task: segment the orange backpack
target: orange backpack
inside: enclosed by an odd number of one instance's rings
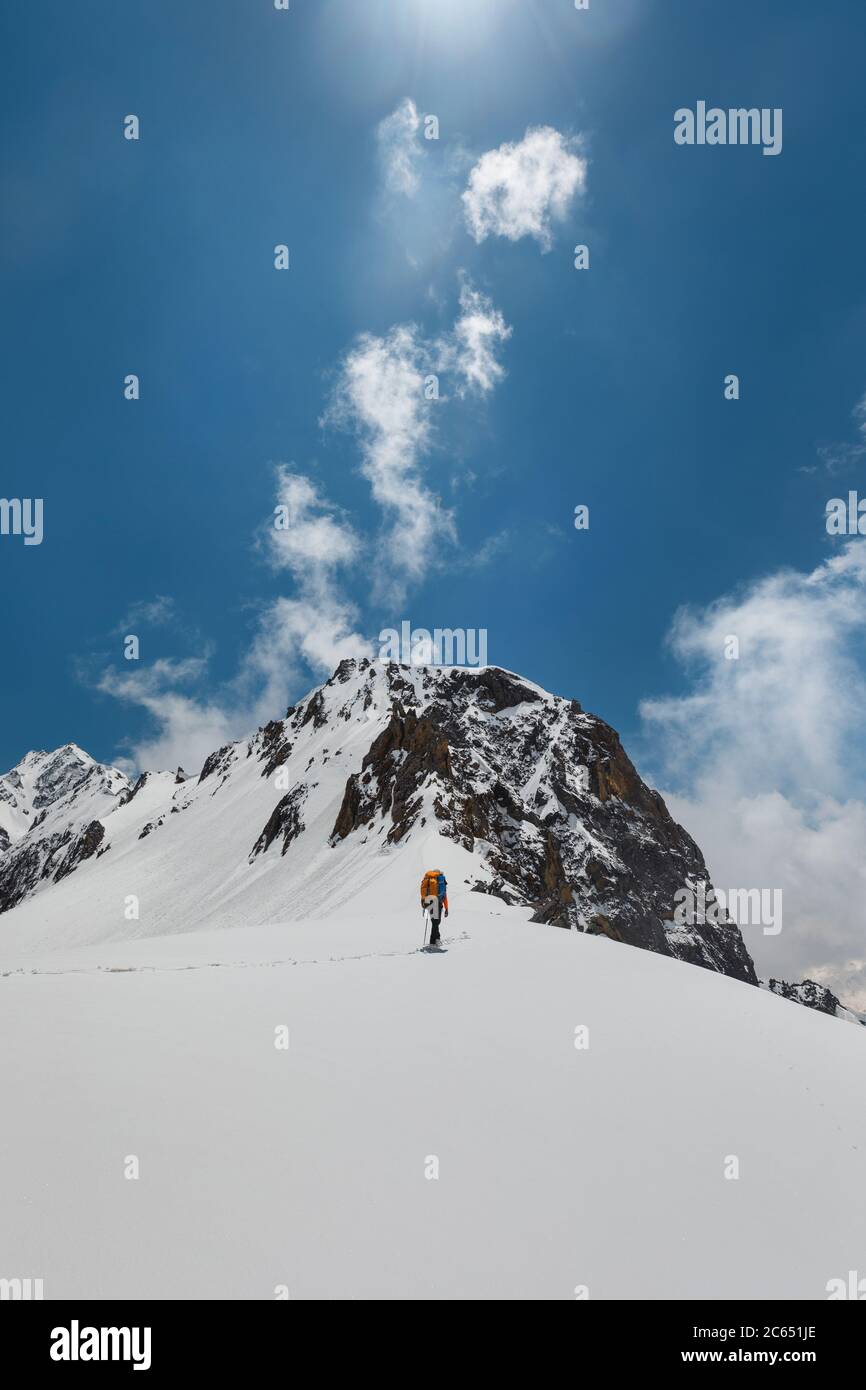
[[[428,896],[434,897],[438,897],[439,887],[439,880],[442,872],[438,870],[426,872],[422,879],[421,886],[421,897],[422,899]]]

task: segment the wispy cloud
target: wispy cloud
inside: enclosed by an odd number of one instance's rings
[[[510,529],[505,528],[486,539],[475,552],[469,555],[466,562],[466,567],[473,569],[485,569],[496,561],[512,547],[513,539]]]
[[[370,644],[355,627],[359,617],[355,603],[346,597],[339,572],[355,565],[362,553],[361,541],[347,519],[321,493],[310,479],[279,465],[276,471],[277,495],[274,523],[267,531],[268,556],[273,569],[289,571],[295,583],[295,597],[278,597],[265,612],[236,684],[242,693],[257,689],[256,711],[263,717],[270,717],[277,701],[282,701],[289,686],[300,678],[303,667],[317,673],[329,673],[344,656],[370,654]],[[286,526],[279,525],[285,516]]]
[[[502,345],[511,335],[512,330],[488,297],[464,281],[460,293],[460,313],[450,338],[443,340],[440,346],[440,362],[442,367],[455,373],[457,394],[463,397],[470,393],[487,394],[503,379],[505,372],[499,354]]]
[[[139,627],[162,627],[174,622],[176,614],[174,599],[165,595],[157,595],[154,599],[133,602],[113,630],[116,634],[134,633]]]
[[[817,452],[821,465],[831,475],[846,472],[856,466],[860,466],[866,453],[866,393],[854,406],[851,413],[861,439],[856,442],[836,442],[819,446]],[[804,467],[800,471],[808,473],[815,472],[815,468]]]
[[[385,186],[389,192],[410,198],[417,193],[419,186],[419,168],[424,154],[418,136],[421,120],[414,101],[406,97],[393,112],[379,123],[376,133]]]
[[[450,383],[457,396],[489,393],[505,374],[497,353],[512,331],[487,297],[466,282],[461,287],[459,316],[450,332],[427,340],[415,324],[396,325],[385,336],[362,334],[343,360],[333,398],[324,420],[356,433],[361,451],[361,471],[386,519],[380,547],[384,562],[379,591],[397,599],[409,584],[425,574],[442,543],[455,539],[455,519],[423,477],[422,462],[434,446],[433,412],[446,400]],[[440,372],[444,376],[442,397],[437,401],[429,400],[424,386]]]
[[[859,749],[866,683],[861,650],[866,623],[866,542],[852,541],[813,572],[779,571],[703,609],[679,612],[670,633],[671,649],[688,671],[692,686],[683,696],[645,701],[641,709],[654,750],[652,774],[661,784],[674,814],[687,825],[707,854],[711,871],[720,886],[762,886],[783,888],[786,926],[778,938],[753,937],[749,941],[763,973],[790,978],[823,970],[836,980],[834,962],[859,955],[866,923],[866,805],[862,798],[864,766]],[[739,659],[725,659],[725,642],[732,635],[739,640]]]
[[[844,473],[861,464],[866,452],[866,443],[858,444],[847,442],[835,442],[830,444],[818,446],[817,455],[824,470],[831,475]],[[818,468],[804,466],[800,471],[808,473],[816,473]]]
[[[551,250],[554,223],[564,220],[575,196],[585,190],[588,160],[579,152],[581,147],[578,139],[566,137],[550,126],[529,128],[522,141],[503,144],[481,156],[470,172],[468,185],[462,196],[467,227],[478,244],[493,234],[515,241],[527,236],[535,238],[544,252]]]
[[[199,685],[208,673],[208,656],[202,656],[179,661],[160,659],[145,667],[120,671],[114,668],[104,671],[97,684],[98,689],[125,703],[145,710],[154,720],[157,731],[154,735],[128,745],[130,755],[125,764],[137,768],[173,768],[182,763],[189,770],[198,768],[208,753],[237,735],[230,715],[220,702],[185,693],[185,687]]]
[[[269,561],[275,570],[287,569],[302,583],[317,592],[332,581],[334,572],[339,566],[352,563],[358,556],[360,542],[350,523],[331,506],[308,477],[291,471],[282,463],[275,469],[277,501],[274,508],[273,524],[268,526],[265,534]]]
[[[372,497],[385,516],[381,553],[389,572],[384,587],[398,589],[423,574],[440,538],[453,536],[453,518],[423,482],[420,470],[421,457],[430,449],[432,433],[431,403],[424,396],[425,375],[433,370],[429,350],[415,324],[405,324],[393,327],[385,337],[363,333],[343,360],[336,391],[325,420],[356,433],[361,453],[361,470],[371,487]]]

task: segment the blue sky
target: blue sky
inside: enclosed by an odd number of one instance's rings
[[[274,624],[323,596],[298,580],[298,556],[277,556],[265,531],[278,499],[276,465],[310,481],[316,500],[310,515],[355,538],[352,563],[329,575],[322,620],[353,605],[346,630],[368,638],[408,617],[415,625],[487,628],[489,660],[520,671],[609,720],[648,770],[687,799],[719,770],[706,764],[706,747],[731,733],[704,725],[730,696],[755,721],[745,676],[721,693],[695,632],[674,650],[666,639],[683,604],[706,616],[708,604],[783,604],[774,623],[815,590],[802,578],[843,553],[824,528],[825,501],[863,483],[859,403],[866,392],[866,103],[863,4],[804,0],[593,0],[585,13],[568,0],[295,0],[281,13],[267,0],[153,0],[145,8],[93,0],[84,8],[55,3],[3,13],[2,294],[6,330],[3,495],[45,498],[43,545],[0,537],[4,680],[0,765],[9,767],[28,749],[75,740],[103,760],[181,753],[194,728],[202,738],[302,693],[326,673],[305,645],[275,639],[267,672],[260,657]],[[452,364],[462,284],[508,329],[495,344],[496,382],[462,394],[449,371],[411,476],[430,505],[431,553],[395,580],[389,553],[400,516],[374,500],[362,420],[346,406],[346,368],[362,334],[382,343],[401,324]],[[461,195],[481,157],[546,126],[583,165],[584,183],[550,225],[549,249],[538,236],[471,235]],[[780,758],[765,769],[740,745],[737,796],[783,795],[814,833],[816,797],[848,805],[862,764],[862,733],[852,720],[834,725],[827,777],[783,786],[803,736],[804,706],[787,701],[784,730],[767,729]],[[784,151],[768,159],[755,147],[677,147],[673,111],[697,103],[784,109]],[[391,188],[378,127],[407,101],[439,118],[439,140],[417,139],[412,195]],[[841,673],[862,676],[862,631],[855,615],[829,653],[803,651],[831,694]],[[838,602],[862,611],[861,579],[853,561]],[[125,630],[141,635],[141,660],[131,674],[121,643]],[[789,650],[773,681],[790,694],[798,662]],[[141,400],[123,400],[126,373],[141,376]],[[574,244],[590,245],[590,270],[573,269]],[[290,246],[291,270],[274,271],[273,247]],[[575,504],[590,505],[590,530],[573,529]],[[723,378],[738,373],[742,398],[725,401]],[[127,113],[140,116],[140,140],[122,138]],[[777,702],[769,681],[758,707]]]

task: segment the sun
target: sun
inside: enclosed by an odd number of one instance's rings
[[[393,25],[395,33],[399,32],[406,38],[413,37],[418,48],[456,51],[479,48],[500,28],[523,0],[383,0],[384,17]]]

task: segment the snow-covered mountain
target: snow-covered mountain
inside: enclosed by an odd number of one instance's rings
[[[75,744],[68,744],[52,752],[34,751],[27,754],[16,766],[0,778],[0,911],[8,910],[43,883],[61,881],[85,859],[99,852],[105,834],[101,818],[110,814],[128,788],[128,778],[118,769],[101,765]]]
[[[384,892],[414,907],[417,882],[429,860],[473,890],[531,908],[534,920],[606,935],[755,983],[752,963],[736,925],[682,927],[673,922],[674,895],[683,885],[708,879],[701,852],[635,771],[614,730],[579,706],[499,668],[456,669],[346,660],[326,683],[252,737],[214,751],[197,778],[179,781],[173,773],[145,773],[132,788],[118,770],[101,767],[72,745],[52,755],[32,754],[2,780],[17,820],[10,819],[10,844],[0,859],[0,910],[15,909],[0,930],[6,940],[14,929],[48,941],[92,940],[322,916]]]
[[[119,770],[100,765],[73,744],[52,753],[31,753],[0,781],[0,806],[7,842],[0,864],[0,950],[14,943],[61,945],[328,916],[362,908],[374,914],[384,900],[417,912],[417,884],[425,867],[442,867],[453,885],[529,909],[533,921],[602,935],[756,984],[755,970],[738,927],[729,920],[685,926],[674,920],[675,894],[684,887],[710,882],[702,854],[687,832],[672,819],[660,795],[643,784],[613,729],[578,705],[500,668],[465,669],[389,664],[366,660],[344,660],[329,681],[249,738],[220,748],[207,758],[197,778],[169,772],[144,773],[133,786]],[[836,1009],[814,990],[774,983],[775,991],[827,1013]]]
[[[128,779],[118,769],[101,765],[75,744],[70,743],[52,752],[34,751],[29,753],[10,771],[0,777],[0,849],[4,850],[38,825],[56,825],[61,819],[79,820],[88,815],[103,814],[110,810],[114,800],[128,785]]]

